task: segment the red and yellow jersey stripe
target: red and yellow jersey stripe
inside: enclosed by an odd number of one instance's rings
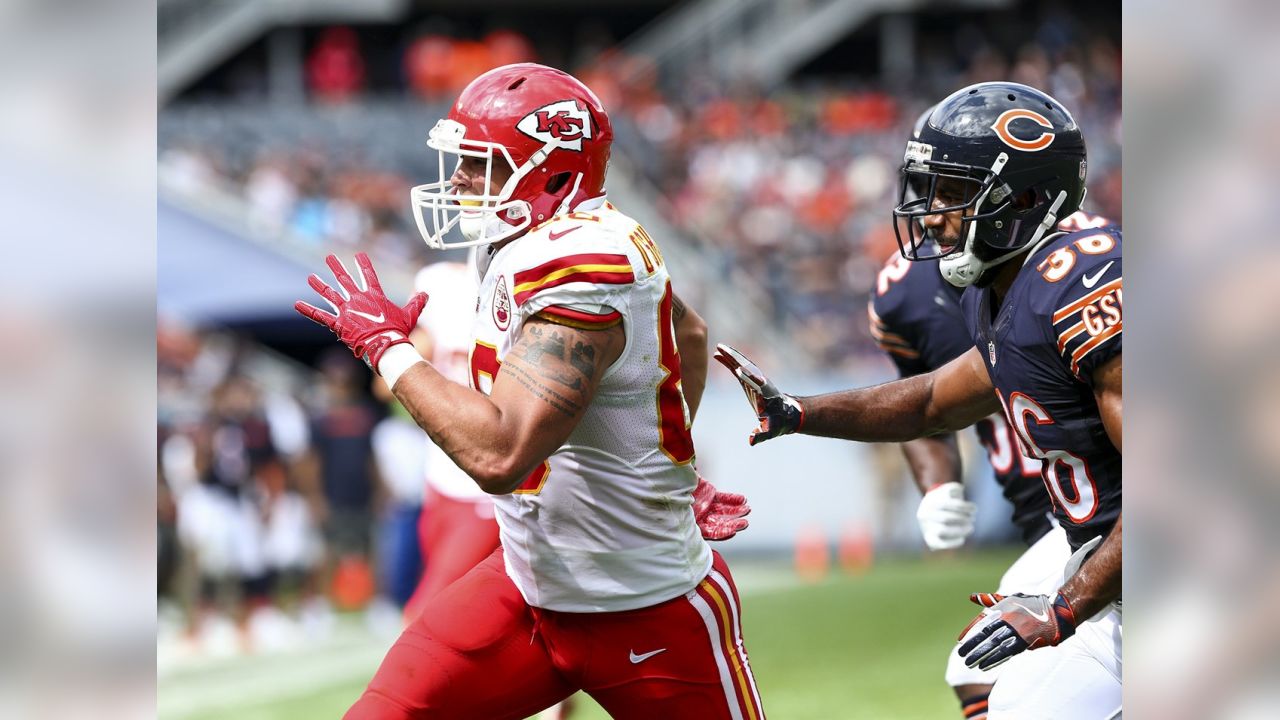
[[[615,326],[623,321],[623,315],[615,309],[605,313],[599,314],[587,312],[559,305],[551,305],[538,312],[537,316],[555,323],[579,329],[590,330],[600,330]]]
[[[636,279],[628,257],[622,254],[588,253],[559,257],[530,269],[514,273],[514,301],[518,307],[540,292],[569,283],[582,282],[597,284],[630,284]]]

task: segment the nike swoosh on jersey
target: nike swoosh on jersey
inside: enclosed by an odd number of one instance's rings
[[[1083,277],[1082,281],[1085,288],[1090,289],[1095,285],[1114,263],[1114,261],[1109,261],[1104,267],[1092,276],[1086,275]]]
[[[629,652],[629,657],[631,664],[637,664],[656,655],[666,651],[666,648],[662,648],[639,655],[635,654],[633,649]]]
[[[380,313],[376,316],[353,310],[348,311],[354,315],[367,319],[373,322],[381,322],[385,321],[385,313]]]
[[[554,241],[582,227],[581,224],[559,232],[552,231],[548,233],[549,240]]]

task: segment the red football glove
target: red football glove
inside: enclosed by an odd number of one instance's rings
[[[387,349],[397,344],[410,342],[408,336],[415,325],[429,297],[424,293],[416,293],[402,309],[387,298],[367,255],[361,251],[355,255],[360,277],[365,287],[358,286],[341,261],[335,255],[329,254],[325,260],[340,285],[342,292],[337,292],[313,273],[308,279],[310,286],[324,298],[333,309],[333,315],[301,301],[295,302],[295,309],[304,316],[326,327],[337,335],[340,341],[349,347],[355,356],[365,361],[374,372],[378,372],[378,362]]]
[[[747,528],[749,523],[744,517],[752,511],[745,496],[733,493],[721,492],[699,474],[698,483],[693,495],[693,507],[695,518],[703,538],[712,541],[729,540],[738,532]]]

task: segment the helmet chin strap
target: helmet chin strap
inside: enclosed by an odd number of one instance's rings
[[[468,242],[474,242],[501,234],[501,225],[505,225],[495,213],[478,213],[473,218],[460,214],[458,222],[460,232]]]
[[[487,208],[476,217],[459,216],[459,230],[468,242],[493,243],[502,241],[527,228],[530,223],[529,217],[531,210],[526,202],[519,202],[515,208],[510,207],[503,209],[501,202],[497,208]],[[552,142],[535,152],[531,158],[513,172],[497,195],[501,198],[509,198],[519,183],[530,173],[545,161],[549,153],[557,146]],[[501,218],[502,213],[522,212],[526,221],[517,226],[512,226]],[[492,155],[488,164],[492,165]]]
[[[1027,243],[991,260],[981,260],[972,252],[977,228],[976,223],[970,223],[963,249],[960,253],[940,259],[939,271],[949,283],[958,287],[967,287],[977,282],[984,272],[1026,251],[1028,259],[1047,241],[1054,236],[1044,234],[1057,225],[1059,210],[1067,198],[1066,191],[1059,191],[1036,229]],[[992,172],[997,174],[1009,157],[1002,152],[992,167]],[[991,190],[989,189],[974,207],[979,209]]]
[[[474,218],[461,217],[459,228],[466,240],[473,242],[483,239],[486,243],[495,243],[505,240],[528,227],[533,219],[529,217],[532,211],[528,203],[520,202],[527,221],[518,226],[512,226],[501,218],[498,209],[483,213],[480,217]],[[530,159],[513,173],[499,193],[499,197],[509,197],[519,183],[546,160],[549,154],[558,147],[557,143],[550,142],[532,155]],[[582,181],[583,174],[579,173],[575,179],[573,187],[552,215],[558,215],[567,210]],[[511,212],[510,208],[500,212]]]
[[[1025,251],[1028,260],[1041,246],[1057,234],[1045,235],[1046,231],[1057,226],[1057,213],[1066,198],[1066,191],[1060,191],[1028,243],[994,259],[986,261],[980,260],[973,252],[973,244],[976,234],[977,225],[971,222],[963,251],[957,255],[941,258],[939,265],[940,272],[949,283],[957,287],[967,287],[975,283],[985,271],[999,265]]]
[[[1060,191],[1030,240],[1024,248],[1029,247],[1030,251],[1027,255],[1027,260],[1046,242],[1057,234],[1055,232],[1045,236],[1046,232],[1057,225],[1057,213],[1067,196],[1066,191]]]
[[[566,195],[553,214],[553,216],[557,216],[573,210],[571,204],[580,186],[583,177],[583,173],[577,173],[573,185],[568,194]]]
[[[972,252],[977,228],[976,223],[969,222],[968,231],[961,252],[941,259],[939,263],[939,271],[947,282],[957,287],[967,287],[973,284],[990,265],[1002,262],[1013,255],[1007,255],[989,263],[981,260]],[[973,206],[975,214],[981,208],[994,188],[1000,172],[1009,159],[1007,153],[1001,152],[994,161],[990,170],[994,179]]]
[[[989,261],[980,260],[972,251],[976,232],[976,224],[970,223],[969,231],[962,253],[942,258],[939,263],[939,271],[947,282],[957,287],[967,287],[974,284],[986,270],[1000,264],[1022,252],[1023,248],[1017,249]]]
[[[517,201],[511,206],[485,210],[472,217],[460,213],[458,217],[459,230],[468,242],[484,244],[498,242],[505,240],[526,229],[530,226],[528,203]],[[501,214],[507,214],[511,217],[524,219],[518,225],[512,225],[502,219]]]

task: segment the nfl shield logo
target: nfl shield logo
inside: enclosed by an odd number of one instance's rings
[[[993,341],[989,341],[988,348],[988,356],[990,365],[993,366],[996,364],[996,352],[995,345]]]

